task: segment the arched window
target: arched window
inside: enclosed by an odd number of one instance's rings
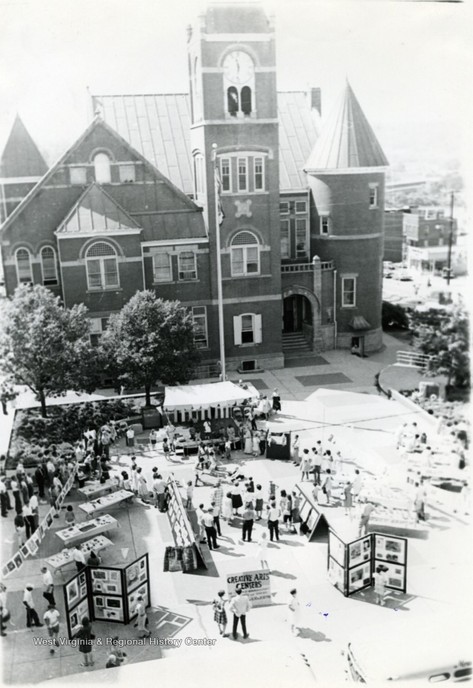
[[[86,256],[87,280],[89,289],[107,289],[119,287],[119,277],[116,251],[113,246],[103,241],[99,241],[91,245],[87,251]]]
[[[228,113],[232,116],[236,117],[239,109],[239,96],[237,88],[232,86],[227,89],[227,107]]]
[[[31,255],[29,250],[25,248],[19,248],[16,252],[16,256],[17,276],[19,284],[26,283],[31,283],[33,280],[32,268],[31,263]]]
[[[41,248],[41,257],[42,279],[45,286],[58,284],[57,266],[55,250],[49,246]]]
[[[252,111],[252,97],[251,88],[245,85],[241,90],[241,109],[244,115],[249,116]]]
[[[111,161],[109,156],[105,152],[100,152],[95,155],[93,160],[94,164],[95,172],[95,181],[100,184],[111,183]]]
[[[233,239],[231,245],[231,270],[232,276],[238,276],[252,274],[259,274],[260,270],[259,251],[259,242],[257,238],[252,232],[246,231],[240,231]]]

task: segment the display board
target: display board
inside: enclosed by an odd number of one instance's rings
[[[347,596],[371,586],[373,582],[373,575],[378,565],[382,564],[387,570],[387,582],[386,587],[406,592],[407,578],[407,539],[394,536],[387,536],[377,533],[371,533],[348,543],[345,542],[330,528],[328,544],[328,576],[334,586]]]
[[[325,542],[328,540],[329,526],[327,521],[324,515],[318,508],[316,501],[304,491],[302,487],[298,485],[298,488],[301,494],[301,501],[299,509],[299,513],[301,521],[299,525],[301,533],[306,535],[308,541],[321,541]]]
[[[102,566],[86,568],[64,585],[64,592],[66,615],[69,637],[73,637],[75,627],[80,623],[83,616],[87,616],[91,621],[98,620],[128,624],[136,615],[135,608],[138,596],[142,596],[146,607],[150,606],[149,563],[147,553],[127,566],[123,567],[110,567]]]
[[[230,598],[235,597],[237,586],[241,587],[243,593],[248,596],[253,607],[266,606],[272,604],[270,573],[268,570],[261,570],[244,572],[226,575],[226,581],[228,594]]]
[[[177,547],[186,547],[190,546],[194,549],[197,568],[207,568],[202,553],[181,498],[179,490],[172,476],[168,481],[167,485],[170,497],[167,512],[173,536],[174,542]]]
[[[266,457],[271,459],[290,460],[291,456],[291,433],[287,432],[280,433],[274,432],[270,432],[267,437],[266,452]]]

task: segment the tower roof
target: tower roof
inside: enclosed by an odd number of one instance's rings
[[[308,172],[318,170],[343,170],[357,168],[369,168],[384,167],[389,164],[379,143],[351,87],[348,81],[334,114],[322,129],[321,134],[314,147],[306,163],[305,168]]]
[[[19,116],[17,114],[1,157],[0,164],[0,176],[8,178],[15,177],[39,177],[44,175],[48,169],[46,163],[37,146]]]
[[[257,0],[242,2],[240,0],[237,2],[213,2],[208,5],[203,17],[204,19],[205,31],[208,33],[248,33],[248,31],[255,33],[265,33],[272,30],[271,23],[266,14],[263,6],[261,2]]]

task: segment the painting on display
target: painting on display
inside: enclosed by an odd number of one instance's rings
[[[350,569],[348,573],[348,594],[352,594],[354,592],[370,585],[372,580],[371,575],[371,562],[369,561],[365,563],[362,563]]]
[[[92,583],[92,592],[94,593],[98,592],[107,594],[120,595],[122,592],[122,588],[120,574],[119,570],[97,568],[93,568],[90,570]]]
[[[350,568],[364,562],[370,561],[371,557],[371,534],[354,542],[350,543],[349,548],[349,568]]]
[[[392,536],[375,534],[375,558],[388,562],[395,562],[401,564],[406,564],[406,551],[407,539]]]
[[[149,604],[148,593],[148,588],[147,583],[145,583],[128,595],[128,600],[129,618],[132,619],[136,615],[135,611],[135,607],[137,602],[137,597],[141,596],[146,608]]]
[[[69,621],[72,637],[76,633],[81,622],[84,617],[90,617],[88,599],[86,598],[79,603],[73,610],[69,612]]]
[[[308,531],[312,530],[316,524],[319,517],[318,511],[312,510],[307,521],[307,525]]]
[[[386,587],[404,592],[406,591],[406,567],[400,564],[387,563],[383,561],[382,564],[387,569],[386,576]]]
[[[79,599],[79,593],[78,576],[67,583],[65,587],[68,606],[70,609]]]
[[[119,597],[110,597],[103,595],[105,596],[94,597],[94,611],[96,619],[102,619],[112,621],[124,621],[123,599]]]
[[[127,592],[134,589],[138,585],[144,583],[148,579],[147,562],[145,555],[135,562],[130,565],[126,570],[126,584]]]
[[[312,508],[309,502],[305,500],[300,510],[300,514],[301,522],[305,522],[309,516],[310,512],[311,512]]]
[[[344,567],[346,564],[346,545],[337,537],[333,531],[329,531],[329,551],[330,557],[333,557],[340,566]]]
[[[19,552],[15,554],[15,555],[13,558],[14,564],[15,562],[15,567],[19,569],[22,565],[23,561],[23,557],[21,553]]]

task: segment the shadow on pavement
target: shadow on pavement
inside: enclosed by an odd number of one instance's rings
[[[304,628],[299,628],[299,632],[298,637],[303,639],[307,639],[311,640],[315,642],[331,642],[333,641],[320,631],[316,631],[312,629],[307,627],[302,627]]]

